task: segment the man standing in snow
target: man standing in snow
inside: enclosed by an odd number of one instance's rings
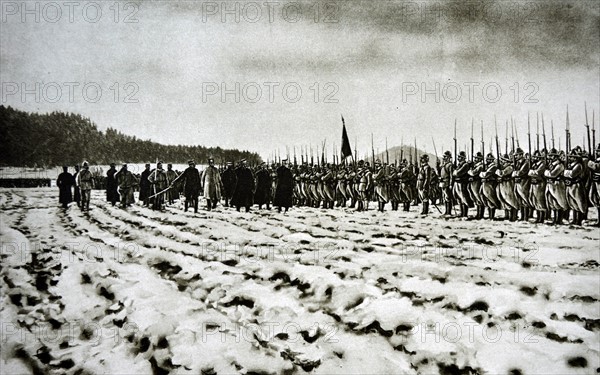
[[[75,182],[73,177],[68,171],[68,167],[63,165],[63,172],[59,175],[57,179],[56,184],[59,189],[59,201],[64,209],[68,208],[68,204],[72,202],[72,195],[71,188]]]
[[[183,191],[184,191],[185,202],[184,211],[187,212],[188,207],[194,207],[194,213],[197,213],[198,209],[198,199],[201,188],[201,179],[200,174],[195,165],[194,160],[189,160],[188,163],[189,167],[181,174],[175,179],[171,183],[171,187],[178,181],[183,181],[184,185]]]
[[[439,185],[442,192],[442,196],[445,204],[445,209],[444,216],[451,216],[452,214],[453,201],[452,188],[452,171],[453,173],[452,155],[450,151],[446,151],[443,156],[443,163],[440,170],[440,180]]]
[[[224,206],[229,208],[233,194],[236,184],[237,179],[235,170],[233,168],[233,162],[227,162],[227,167],[223,172],[221,176],[223,187],[223,196],[225,201]]]
[[[590,200],[597,209],[598,214],[597,221],[594,226],[600,227],[600,144],[598,144],[595,151],[595,157],[588,161],[588,167],[592,174],[592,178],[591,187],[589,195]]]
[[[84,161],[82,165],[82,170],[78,173],[77,180],[77,184],[81,192],[81,210],[89,211],[89,207],[91,196],[91,191],[93,187],[93,178],[92,174],[89,170],[89,165],[87,161]]]
[[[211,157],[209,160],[209,165],[204,171],[202,175],[202,184],[204,188],[204,196],[207,201],[207,210],[214,209],[221,198],[222,183],[219,171],[214,165],[214,161]]]
[[[278,207],[278,212],[280,212],[283,207],[286,213],[292,205],[294,185],[294,178],[291,171],[287,166],[287,159],[282,161],[282,165],[277,168],[277,184],[276,188],[275,197],[273,204]]]
[[[266,205],[266,209],[269,210],[270,208],[271,193],[272,183],[271,174],[266,168],[266,163],[262,162],[259,167],[256,173],[256,190],[254,196],[254,203],[258,205],[260,210],[262,209],[262,205]]]
[[[148,177],[148,180],[152,187],[152,193],[153,199],[152,210],[163,210],[164,208],[165,196],[166,192],[164,192],[168,185],[167,175],[165,171],[162,166],[162,161],[159,161],[155,170],[151,171]]]
[[[151,185],[148,179],[150,175],[150,164],[145,164],[145,168],[140,177],[139,190],[139,200],[143,202],[143,206],[149,206],[149,197],[151,194]]]
[[[110,168],[107,172],[106,185],[106,191],[107,201],[111,203],[112,206],[115,206],[116,202],[118,202],[120,198],[119,199],[118,185],[117,180],[115,175],[117,172],[115,167],[115,163],[111,163]]]
[[[123,164],[121,170],[114,175],[116,179],[121,198],[121,207],[126,208],[134,203],[134,196],[133,191],[134,187],[138,184],[137,178],[128,169],[127,164]]]
[[[429,195],[431,184],[431,178],[432,170],[429,164],[429,156],[425,154],[421,156],[420,161],[421,165],[419,171],[417,182],[417,188],[420,198],[422,202],[422,208],[421,215],[428,215],[429,201]]]
[[[232,198],[231,203],[239,211],[242,206],[245,207],[246,212],[249,212],[252,204],[255,186],[254,177],[251,170],[247,166],[246,159],[243,159],[236,170],[236,184]]]

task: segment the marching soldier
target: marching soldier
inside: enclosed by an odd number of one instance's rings
[[[444,201],[445,205],[445,209],[444,216],[452,216],[452,209],[454,202],[453,203],[452,186],[453,186],[452,181],[453,172],[452,155],[450,151],[446,151],[443,156],[443,162],[440,171],[440,180],[439,185],[442,192],[442,197]]]
[[[345,168],[341,165],[338,172],[336,175],[336,196],[337,200],[336,207],[345,207],[348,199],[346,187],[346,176],[349,172],[348,168]]]
[[[474,158],[474,163],[468,171],[469,179],[468,190],[472,200],[475,204],[477,209],[477,214],[475,219],[479,220],[484,218],[485,208],[484,199],[482,195],[481,189],[482,183],[480,175],[484,170],[483,154],[478,151]]]
[[[496,173],[498,177],[497,196],[505,212],[504,220],[515,221],[518,207],[517,199],[515,195],[514,182],[512,175],[514,169],[509,156],[505,154],[504,156],[500,156],[500,165]]]
[[[93,187],[93,178],[92,174],[89,170],[89,165],[87,161],[84,161],[82,165],[82,170],[78,173],[77,178],[77,185],[81,192],[81,210],[89,211],[90,200],[91,196],[91,191]]]
[[[546,181],[544,177],[544,173],[546,170],[546,164],[544,160],[544,157],[537,149],[532,156],[532,164],[528,174],[530,182],[529,202],[536,211],[536,219],[535,223],[544,223],[546,216],[547,209],[546,196]],[[545,156],[546,150],[543,150],[543,152]]]
[[[324,169],[323,177],[322,175],[321,179],[322,189],[322,193],[324,201],[324,208],[328,208],[330,209],[334,207],[335,200],[336,194],[336,180],[334,167],[329,163]]]
[[[388,188],[386,178],[387,180],[387,175],[385,166],[382,166],[380,160],[376,160],[375,164],[375,168],[376,172],[373,177],[375,193],[378,203],[378,211],[384,212],[385,206],[389,198]]]
[[[269,210],[270,208],[271,193],[272,183],[271,174],[266,168],[266,163],[262,162],[259,167],[256,173],[256,190],[254,194],[254,203],[258,205],[259,209],[262,209],[262,204],[266,205],[266,209]]]
[[[163,210],[165,201],[164,192],[168,185],[168,180],[166,172],[162,166],[162,161],[159,161],[155,169],[151,171],[147,179],[152,187],[152,210]]]
[[[357,181],[358,177],[357,172],[357,164],[353,162],[353,166],[348,167],[348,171],[346,175],[346,195],[350,200],[350,204],[349,208],[353,209],[357,206],[358,196],[358,192],[357,188],[358,184]]]
[[[520,221],[528,221],[530,214],[530,210],[531,204],[529,199],[530,185],[530,180],[528,176],[530,168],[530,161],[524,157],[522,148],[517,148],[515,155],[515,163],[514,170],[512,175],[514,180],[515,190],[515,195],[517,199],[517,203],[520,208]]]
[[[453,194],[457,199],[460,206],[460,217],[468,217],[468,210],[472,203],[469,194],[468,189],[469,177],[468,172],[470,168],[470,163],[466,161],[466,155],[464,151],[461,151],[458,156],[458,162],[456,170],[452,172],[453,180]]]
[[[369,169],[369,164],[365,162],[359,170],[358,177],[358,204],[357,211],[364,211],[368,210],[368,204],[370,199],[369,194],[371,189],[372,181],[372,173]]]
[[[399,206],[400,198],[400,188],[399,175],[395,165],[389,165],[389,174],[388,179],[389,189],[388,189],[390,196],[390,201],[392,205],[392,210],[397,211]]]
[[[588,161],[588,168],[590,169],[592,176],[592,182],[590,191],[589,195],[590,201],[597,209],[598,217],[595,226],[600,227],[600,144],[597,144],[595,152],[595,157]]]
[[[214,159],[210,158],[208,167],[203,171],[202,178],[202,183],[204,196],[207,201],[207,210],[215,209],[217,204],[221,198],[222,183],[219,171],[214,165]]]
[[[573,213],[573,218],[570,224],[581,226],[584,217],[584,213],[587,211],[588,197],[586,193],[584,177],[585,168],[584,167],[581,156],[577,149],[572,149],[568,158],[569,161],[568,166],[563,173],[566,189],[567,202],[569,207]]]
[[[401,169],[399,177],[400,183],[400,189],[399,189],[401,200],[403,204],[403,211],[409,212],[411,202],[415,199],[415,191],[413,188],[413,183],[416,179],[412,169],[408,163],[406,159],[404,159],[401,165],[402,169]]]
[[[431,184],[431,179],[432,169],[429,164],[429,156],[425,154],[420,157],[420,162],[421,164],[417,180],[417,190],[419,194],[420,198],[422,202],[422,208],[421,215],[428,215],[429,201],[429,195]]]
[[[553,211],[553,219],[552,224],[557,225],[563,224],[562,223],[564,212],[568,210],[568,205],[567,201],[565,184],[563,178],[564,170],[564,166],[562,162],[559,158],[559,154],[556,149],[552,149],[549,153],[550,164],[548,168],[544,173],[544,177],[546,178],[546,200],[549,209]]]
[[[480,195],[485,205],[488,209],[488,214],[489,220],[494,220],[496,208],[497,209],[502,207],[497,195],[497,178],[496,171],[498,170],[498,166],[493,154],[489,153],[486,157],[486,169],[480,173],[481,181]]]

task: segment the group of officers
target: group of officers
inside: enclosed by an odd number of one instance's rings
[[[574,147],[566,156],[564,151],[539,149],[531,155],[519,148],[497,158],[491,153],[485,156],[480,152],[475,153],[469,161],[465,152],[459,152],[454,162],[450,151],[445,152],[442,159],[431,166],[428,155],[422,155],[417,164],[403,160],[399,163],[386,163],[376,160],[373,166],[364,161],[340,164],[321,163],[317,165],[291,163],[287,160],[269,165],[262,163],[251,169],[244,159],[235,166],[229,161],[225,167],[217,168],[211,158],[207,167],[200,173],[192,159],[188,163],[189,167],[182,172],[175,172],[169,163],[165,171],[160,161],[153,170],[148,163],[139,177],[129,171],[125,163],[118,172],[113,163],[106,175],[107,200],[114,205],[119,201],[124,209],[134,203],[134,190],[139,190],[139,202],[156,210],[164,210],[166,204],[172,204],[183,195],[186,209],[193,208],[196,213],[201,192],[206,200],[206,210],[214,209],[223,199],[225,207],[244,208],[247,213],[255,203],[261,209],[273,206],[286,211],[293,205],[325,208],[348,207],[361,211],[368,210],[370,202],[376,201],[382,213],[389,202],[393,211],[397,211],[402,203],[402,211],[409,211],[411,206],[421,204],[421,215],[428,215],[431,204],[441,213],[438,203],[444,205],[443,216],[482,219],[496,220],[527,221],[535,219],[536,223],[562,224],[568,219],[572,225],[581,225],[587,218],[590,206],[595,206],[600,216],[600,143],[592,156],[580,147]],[[87,201],[82,207],[89,210],[90,173],[78,174],[84,180]],[[62,173],[57,183],[61,192],[61,204],[65,183],[59,183]],[[476,216],[469,217],[469,208],[475,208]],[[504,217],[496,217],[497,210],[504,210]],[[84,171],[89,169],[86,161]]]

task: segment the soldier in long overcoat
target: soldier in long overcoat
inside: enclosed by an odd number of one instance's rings
[[[251,170],[247,167],[247,163],[244,158],[236,169],[236,183],[232,198],[231,203],[239,212],[241,207],[245,207],[246,212],[249,212],[252,205],[255,186],[254,177]]]
[[[65,210],[67,208],[69,203],[71,203],[73,199],[72,194],[72,187],[75,183],[73,176],[68,172],[68,166],[63,166],[63,172],[59,174],[57,179],[56,184],[59,189],[59,202]]]
[[[294,185],[294,179],[292,174],[290,170],[287,166],[287,160],[282,160],[283,164],[277,168],[277,185],[275,193],[275,198],[273,204],[278,207],[278,211],[280,212],[283,207],[286,213],[292,205],[292,200]]]
[[[222,183],[220,174],[218,170],[214,165],[214,160],[209,158],[209,164],[207,168],[203,171],[202,177],[202,181],[204,196],[207,201],[207,210],[214,209],[221,198]]]

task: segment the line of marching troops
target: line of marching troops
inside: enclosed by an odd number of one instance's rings
[[[368,209],[369,202],[377,201],[379,211],[383,212],[387,203],[391,203],[392,210],[398,210],[401,203],[404,211],[409,211],[411,205],[422,204],[421,214],[427,215],[431,203],[441,212],[436,203],[444,204],[444,216],[468,217],[469,208],[476,208],[474,219],[484,219],[487,208],[487,218],[494,220],[527,221],[534,218],[536,223],[543,223],[550,219],[552,224],[561,224],[572,215],[571,224],[580,225],[587,216],[590,205],[596,206],[600,219],[600,143],[593,157],[578,147],[571,150],[568,155],[555,149],[536,151],[532,155],[526,154],[519,148],[509,154],[500,155],[499,160],[490,153],[484,157],[480,151],[469,161],[464,151],[459,153],[456,162],[452,162],[452,155],[448,150],[444,153],[442,162],[437,161],[435,167],[430,166],[428,155],[422,155],[418,166],[403,160],[399,165],[382,163],[377,159],[374,168],[364,161],[348,165],[336,165],[326,164],[322,166],[301,165],[294,168],[295,181],[294,196],[296,204],[322,208],[345,207],[349,201],[349,207],[360,211]],[[496,210],[504,210],[503,218],[496,218]]]
[[[586,220],[590,206],[595,206],[600,220],[600,143],[592,156],[577,146],[567,154],[556,149],[535,151],[531,156],[519,148],[498,158],[490,153],[484,157],[479,151],[469,161],[464,151],[458,154],[455,163],[450,151],[444,152],[442,161],[431,167],[428,155],[422,155],[417,165],[403,160],[398,165],[376,162],[372,168],[366,161],[338,165],[322,163],[318,165],[289,163],[286,159],[281,163],[268,166],[265,162],[251,169],[243,159],[236,167],[229,161],[226,168],[217,168],[211,158],[207,168],[200,173],[191,159],[187,169],[180,173],[173,170],[170,164],[164,170],[160,161],[153,170],[148,163],[140,176],[134,175],[124,164],[118,172],[113,163],[106,175],[107,200],[114,205],[119,201],[124,208],[134,203],[134,190],[139,190],[139,199],[143,205],[159,210],[179,199],[181,192],[185,198],[185,210],[192,208],[197,212],[200,193],[205,197],[207,210],[214,209],[222,199],[225,207],[244,208],[248,212],[253,205],[270,209],[270,204],[286,211],[293,205],[325,208],[348,207],[359,211],[368,210],[370,202],[377,201],[379,211],[383,212],[388,202],[394,212],[402,205],[403,211],[409,211],[411,206],[421,203],[421,214],[427,215],[431,204],[442,214],[437,204],[444,205],[443,216],[469,218],[469,208],[476,208],[474,219],[487,219],[494,220],[527,221],[534,218],[536,223],[562,224],[567,219],[574,225],[580,225]],[[85,188],[83,209],[89,209],[89,192],[93,183],[86,161],[75,179],[66,171],[59,176],[60,202],[70,194],[70,186],[77,186],[79,180]],[[502,218],[496,217],[497,210],[505,211]]]

